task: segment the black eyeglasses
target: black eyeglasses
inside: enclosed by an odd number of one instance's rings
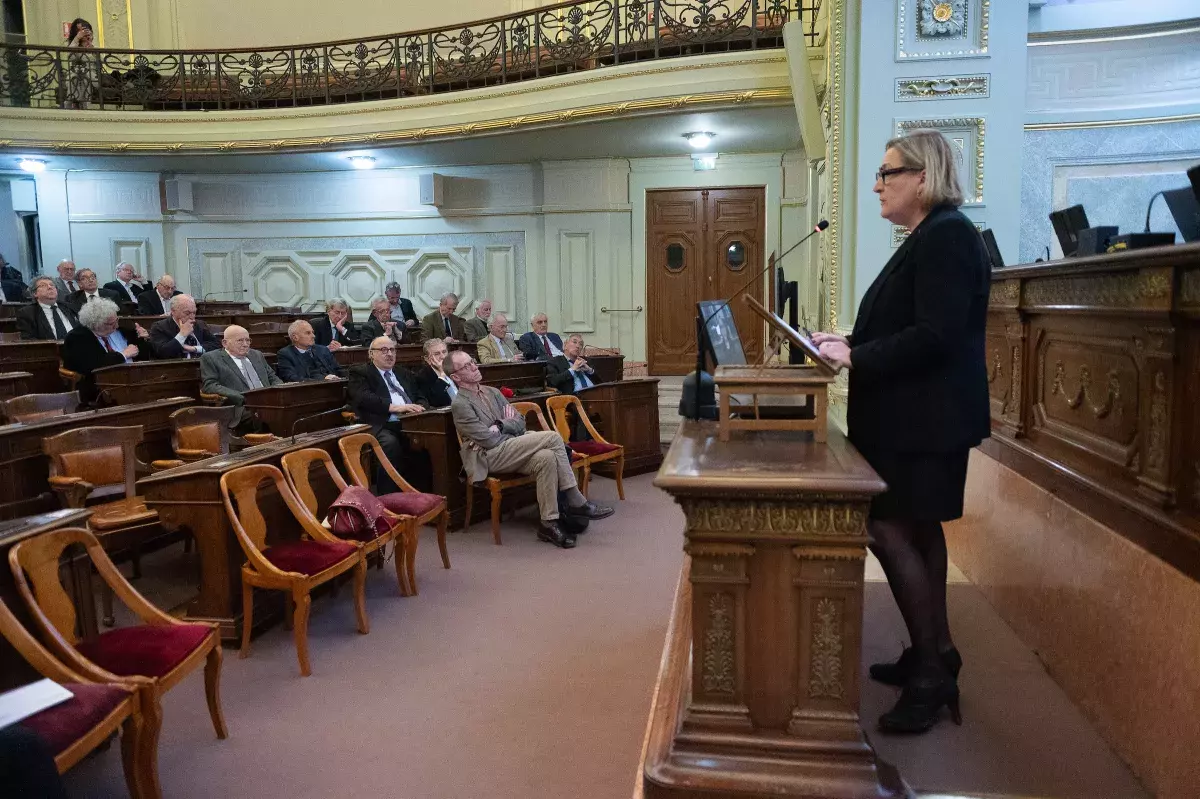
[[[380,347],[376,348],[373,348],[369,351],[378,352],[386,354],[389,353],[395,353],[397,349],[390,347]]]
[[[888,177],[903,173],[923,171],[919,168],[913,167],[898,167],[894,168],[881,168],[876,174],[876,179],[884,185],[886,185],[886,181]]]
[[[449,374],[454,374],[468,367],[477,365],[477,363],[474,359],[470,359],[459,367],[451,371]]]

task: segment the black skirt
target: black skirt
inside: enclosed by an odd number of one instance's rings
[[[897,452],[885,450],[862,450],[862,455],[887,484],[887,490],[872,500],[870,515],[872,519],[905,521],[943,522],[960,518],[963,514],[965,486],[970,449],[945,453]]]

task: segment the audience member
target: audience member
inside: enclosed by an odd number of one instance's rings
[[[552,431],[527,432],[523,415],[516,412],[499,390],[483,385],[477,363],[466,352],[456,351],[448,354],[443,367],[459,389],[451,405],[454,422],[462,441],[461,456],[469,481],[480,482],[490,473],[518,472],[536,477],[540,520],[538,538],[565,549],[576,546],[576,537],[560,527],[560,506],[567,515],[587,519],[601,519],[613,514],[614,509],[588,500],[579,491],[567,450],[558,434]]]
[[[246,328],[236,325],[225,328],[220,348],[204,352],[200,360],[202,392],[224,396],[239,409],[232,426],[240,432],[258,432],[264,429],[262,423],[244,408],[244,393],[249,390],[277,385],[283,382],[270,367],[261,352],[250,348],[250,337]]]
[[[381,336],[385,336],[393,340],[396,344],[402,343],[407,329],[392,319],[391,306],[385,298],[378,298],[371,302],[370,316],[360,327],[360,335],[363,340],[368,341]]]
[[[438,309],[425,316],[420,325],[425,339],[442,338],[449,344],[462,342],[465,337],[464,327],[465,319],[454,314],[460,298],[453,293],[447,293],[441,297]]]
[[[477,346],[479,362],[483,364],[502,362],[521,361],[524,357],[512,335],[508,330],[508,321],[505,315],[501,313],[493,315],[488,326],[489,334],[478,341]]]
[[[467,342],[476,342],[486,337],[488,333],[489,319],[492,313],[492,301],[488,299],[481,299],[476,306],[474,315],[464,323],[464,335]]]
[[[423,366],[416,372],[415,379],[417,391],[425,400],[430,408],[448,407],[457,393],[457,389],[453,382],[444,372],[444,360],[449,348],[442,339],[429,339],[423,343]]]
[[[326,302],[326,316],[315,320],[311,322],[316,338],[316,343],[327,347],[331,350],[335,350],[343,346],[355,346],[361,343],[359,336],[350,322],[350,309],[347,303],[343,300],[335,298]]]
[[[563,355],[556,356],[548,361],[546,383],[551,387],[563,394],[573,394],[577,391],[594,385],[592,368],[583,357],[584,339],[580,334],[571,334],[563,346]]]
[[[422,489],[429,484],[428,474],[421,475],[413,462],[412,453],[402,428],[401,417],[426,410],[409,370],[395,367],[396,345],[392,339],[381,335],[370,342],[368,356],[369,362],[352,366],[349,370],[348,394],[351,406],[362,421],[371,426],[371,432],[379,441],[386,456],[399,473],[415,486]],[[379,494],[391,493],[399,490],[385,470],[379,468],[376,481]]]
[[[390,319],[399,325],[409,328],[415,328],[419,326],[419,321],[414,309],[410,300],[401,296],[401,288],[398,282],[389,282],[385,288],[385,294],[389,307]]]
[[[79,289],[78,282],[76,276],[76,266],[74,262],[65,258],[57,266],[57,272],[59,277],[54,280],[55,285],[58,290],[58,296],[64,299]]]
[[[141,276],[137,274],[133,266],[126,262],[116,264],[115,271],[116,279],[105,284],[104,288],[117,292],[121,297],[121,301],[136,303],[140,294],[146,291],[146,287],[142,282]]]
[[[65,82],[65,95],[62,106],[67,109],[86,110],[89,106],[97,78],[94,59],[86,54],[76,51],[67,56]],[[76,18],[68,27],[67,48],[89,49],[94,47],[93,30],[89,22],[81,18]]]
[[[145,359],[146,355],[136,342],[129,342],[118,326],[118,303],[107,298],[98,298],[84,304],[79,314],[79,326],[68,333],[60,349],[60,357],[65,368],[83,376],[77,385],[81,401],[85,403],[94,402],[97,392],[92,372],[98,368],[131,362],[136,359]],[[139,325],[134,324],[138,339],[147,339],[150,333]],[[88,269],[80,273],[80,282],[85,283],[84,275]]]
[[[537,313],[530,320],[532,331],[522,335],[517,343],[525,359],[530,361],[537,360],[547,361],[563,354],[561,338],[556,334],[548,331],[548,316],[544,313]]]
[[[297,382],[340,378],[345,376],[344,370],[327,347],[315,343],[315,334],[311,324],[304,320],[298,320],[291,323],[288,329],[288,336],[291,343],[278,351],[276,364],[279,377],[288,382]]]
[[[0,796],[4,799],[68,799],[68,795],[57,768],[53,754],[45,741],[29,728],[19,723],[0,729]]]
[[[9,264],[1,253],[0,256],[0,302],[18,303],[30,301],[28,288],[24,282],[21,272]]]
[[[141,292],[138,296],[138,313],[142,315],[155,316],[162,316],[167,314],[171,298],[182,293],[177,291],[174,278],[169,275],[163,275],[157,282],[152,290]]]
[[[70,331],[79,325],[74,312],[66,305],[58,302],[59,293],[54,279],[44,276],[34,278],[32,290],[35,301],[17,311],[17,328],[22,340],[63,340]],[[72,284],[74,281],[74,268],[72,264],[71,270]]]
[[[193,298],[186,294],[179,294],[170,299],[170,316],[155,323],[150,329],[150,342],[155,357],[162,359],[189,358],[201,357],[204,353],[220,349],[221,344],[203,321],[196,319],[196,305]]]
[[[107,288],[99,288],[97,278],[93,270],[85,269],[77,272],[78,283],[82,288],[64,298],[66,304],[78,315],[84,304],[103,298],[118,304],[118,308],[122,300],[120,294]]]

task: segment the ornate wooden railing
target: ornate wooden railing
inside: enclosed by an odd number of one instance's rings
[[[293,107],[369,101],[474,88],[638,61],[714,52],[782,47],[782,26],[789,21],[802,20],[811,45],[822,44],[820,0],[596,0],[592,2],[570,2],[454,27],[316,44],[239,50],[122,50],[0,44],[0,105],[138,111],[188,111]]]

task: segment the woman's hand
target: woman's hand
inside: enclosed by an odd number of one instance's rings
[[[832,336],[819,346],[819,352],[824,358],[832,363],[839,369],[844,368],[848,369],[852,368],[851,355],[851,350],[844,338]]]
[[[849,346],[848,338],[832,333],[820,332],[816,332],[812,334],[812,342],[819,347],[828,342],[837,342]]]

